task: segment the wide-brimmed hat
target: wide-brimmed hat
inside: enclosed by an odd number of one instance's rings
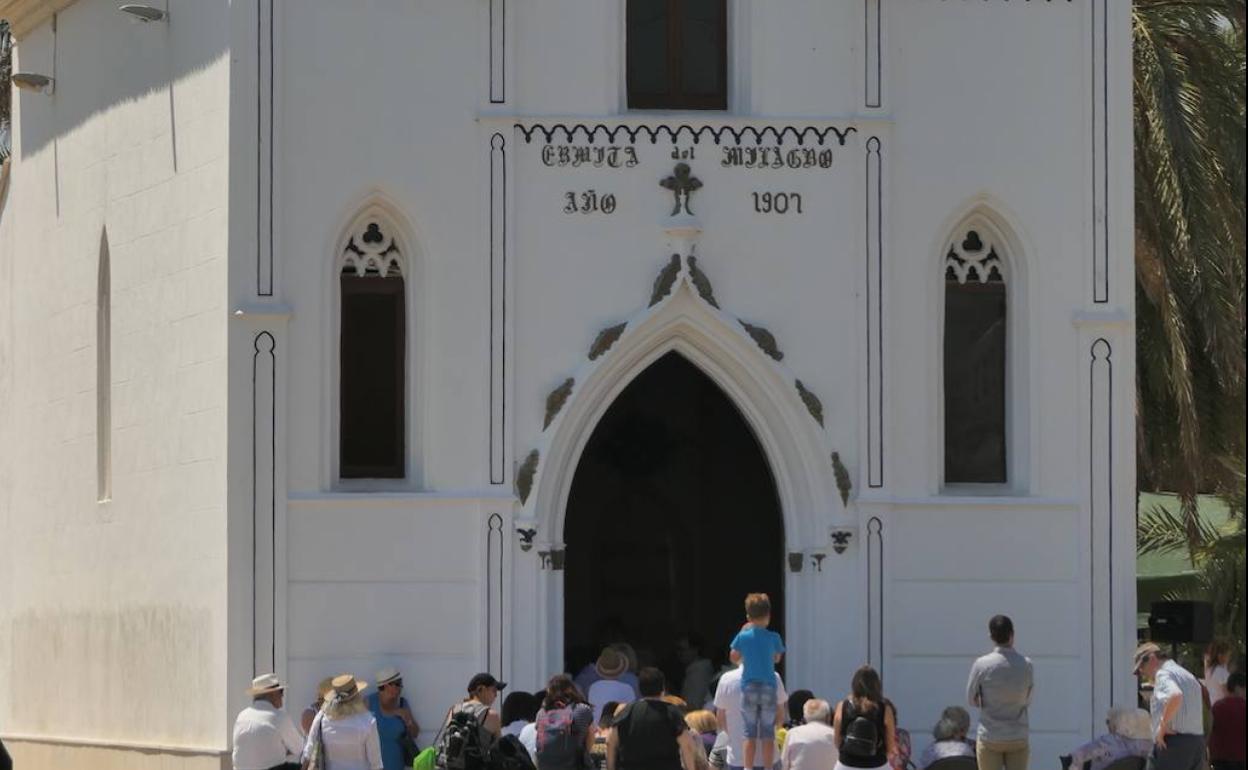
[[[260,695],[285,690],[285,686],[274,673],[268,673],[255,677],[252,681],[252,685],[247,691],[248,695],[254,698]]]
[[[323,700],[327,698],[333,690],[333,684],[332,686],[333,676],[327,677],[318,682],[316,690],[318,700]]]
[[[1138,674],[1142,665],[1151,655],[1160,654],[1162,651],[1160,646],[1155,643],[1149,642],[1139,646],[1135,652],[1133,660],[1133,673]]]
[[[333,696],[338,703],[345,703],[359,696],[368,686],[367,682],[357,679],[352,674],[343,674],[333,678],[331,682]]]
[[[377,671],[375,677],[377,688],[402,679],[401,673],[396,667],[388,666]]]
[[[596,671],[600,677],[607,679],[614,679],[623,674],[628,668],[628,660],[618,651],[611,646],[603,649],[595,665]]]

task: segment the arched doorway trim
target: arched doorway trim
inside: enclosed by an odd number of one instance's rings
[[[824,548],[831,526],[848,524],[848,518],[838,493],[825,432],[797,379],[785,366],[764,353],[758,327],[747,327],[717,307],[704,274],[687,260],[674,259],[657,279],[651,305],[628,320],[622,330],[612,327],[603,333],[618,338],[591,360],[587,360],[567,383],[556,389],[548,426],[516,478],[522,502],[516,528],[535,528],[537,541],[546,549],[561,549],[568,496],[579,459],[596,426],[620,392],[640,373],[669,351],[678,353],[698,367],[729,396],[755,434],[771,467],[781,504],[787,551],[800,552]]]

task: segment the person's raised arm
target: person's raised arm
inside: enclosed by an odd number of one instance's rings
[[[842,720],[842,712],[843,702],[837,704],[834,713],[833,721],[834,737],[834,744],[839,748],[841,744]]]
[[[726,712],[724,708],[716,708],[717,727],[720,732],[726,732],[728,729]]]

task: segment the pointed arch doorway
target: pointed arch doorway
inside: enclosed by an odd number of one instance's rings
[[[594,429],[576,466],[567,503],[563,535],[566,550],[563,632],[566,670],[576,671],[591,661],[605,642],[624,640],[633,645],[643,660],[663,667],[677,693],[684,670],[676,643],[681,637],[701,638],[704,653],[718,666],[743,617],[742,598],[750,591],[766,591],[773,600],[773,628],[784,633],[785,535],[780,500],[770,464],[752,428],[726,393],[699,368],[677,352],[667,352],[635,377],[617,396]]]

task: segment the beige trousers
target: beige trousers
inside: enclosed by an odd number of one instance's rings
[[[979,740],[976,745],[977,763],[980,770],[1027,770],[1029,761],[1029,741],[1024,740],[993,742]]]

